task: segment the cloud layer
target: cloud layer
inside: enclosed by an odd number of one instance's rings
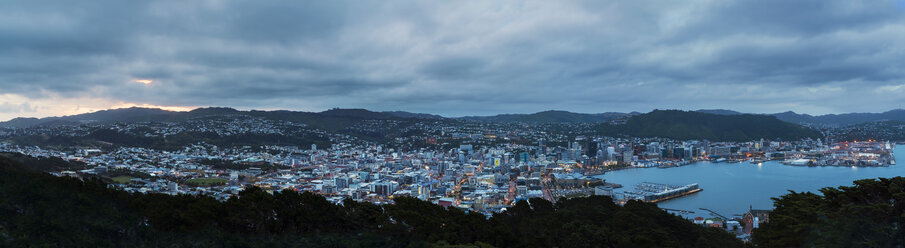
[[[321,110],[332,107],[358,107],[379,110],[406,110],[454,116],[561,109],[581,112],[644,111],[656,108],[727,108],[750,112],[795,111],[813,113],[881,111],[905,106],[905,22],[905,4],[901,1],[695,1],[322,1],[86,1],[0,1],[0,96],[8,96],[0,109],[0,117],[56,114],[48,109],[67,109],[60,106],[39,106],[59,102],[71,105],[79,99],[93,99],[115,105],[194,106],[230,106],[239,108]]]

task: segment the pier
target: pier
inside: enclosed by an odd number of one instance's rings
[[[688,195],[691,194],[696,193],[702,190],[697,183],[685,185],[673,185],[645,182],[635,185],[634,191],[626,191],[623,193],[626,199],[631,199],[654,203]]]
[[[720,218],[724,220],[728,220],[731,218],[728,218],[712,210],[705,208],[698,208],[701,210],[709,212],[712,216],[715,216]]]
[[[695,213],[694,211],[686,210],[677,209],[661,208],[662,209],[666,211],[672,212],[676,212],[682,214],[691,214]]]

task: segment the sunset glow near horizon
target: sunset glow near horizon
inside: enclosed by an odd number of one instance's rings
[[[45,117],[74,115],[87,113],[110,109],[129,108],[133,107],[150,108],[155,108],[172,111],[190,111],[199,107],[189,106],[173,106],[146,104],[121,101],[112,101],[100,98],[71,98],[55,96],[44,99],[30,99],[23,96],[8,94],[0,94],[0,108],[9,108],[12,110],[5,112],[0,112],[0,121],[5,121],[19,117],[30,117],[41,118]],[[14,104],[14,102],[24,102],[21,104]]]

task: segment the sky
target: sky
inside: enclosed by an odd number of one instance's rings
[[[111,0],[86,1],[0,0],[0,118],[57,116],[134,106],[182,110],[208,106],[224,106],[242,109],[320,111],[332,108],[363,108],[380,111],[397,110],[455,116],[535,112],[554,109],[585,113],[647,111],[654,109],[729,109],[752,113],[796,112],[815,114],[855,112],[879,112],[905,107],[905,0],[806,0],[564,1],[338,1],[225,1],[213,0],[133,1]]]

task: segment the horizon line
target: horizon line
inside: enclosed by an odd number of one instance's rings
[[[768,113],[757,113],[743,112],[730,109],[712,108],[690,109],[666,108],[654,108],[648,111],[640,111],[636,110],[624,112],[618,111],[597,112],[595,113],[579,112],[557,109],[550,109],[527,113],[501,113],[486,115],[476,115],[448,116],[424,112],[419,112],[403,110],[373,110],[365,108],[353,107],[346,108],[338,107],[333,107],[320,111],[311,111],[287,109],[273,109],[263,108],[259,109],[249,108],[242,108],[223,106],[187,107],[192,109],[183,111],[177,110],[170,110],[158,107],[133,106],[129,107],[123,107],[98,110],[69,115],[37,117],[18,116],[10,119],[0,121],[1,122],[6,122],[18,119],[34,119],[57,118],[68,117],[114,110],[129,109],[144,109],[161,110],[171,112],[189,112],[201,109],[222,108],[240,111],[285,111],[315,113],[321,113],[332,110],[353,110],[357,109],[380,113],[391,112],[403,112],[415,114],[422,114],[433,115],[451,119],[475,117],[492,117],[502,115],[528,115],[554,111],[581,114],[600,114],[615,113],[619,114],[642,113],[649,113],[658,110],[676,110],[692,112],[711,111],[730,111],[742,114],[765,115],[771,115],[791,112],[795,114],[814,116],[838,115],[849,114],[880,114],[898,110],[904,110],[901,108],[896,108],[880,112],[855,112],[837,113],[821,114],[817,115],[793,111],[791,110],[782,112]]]

